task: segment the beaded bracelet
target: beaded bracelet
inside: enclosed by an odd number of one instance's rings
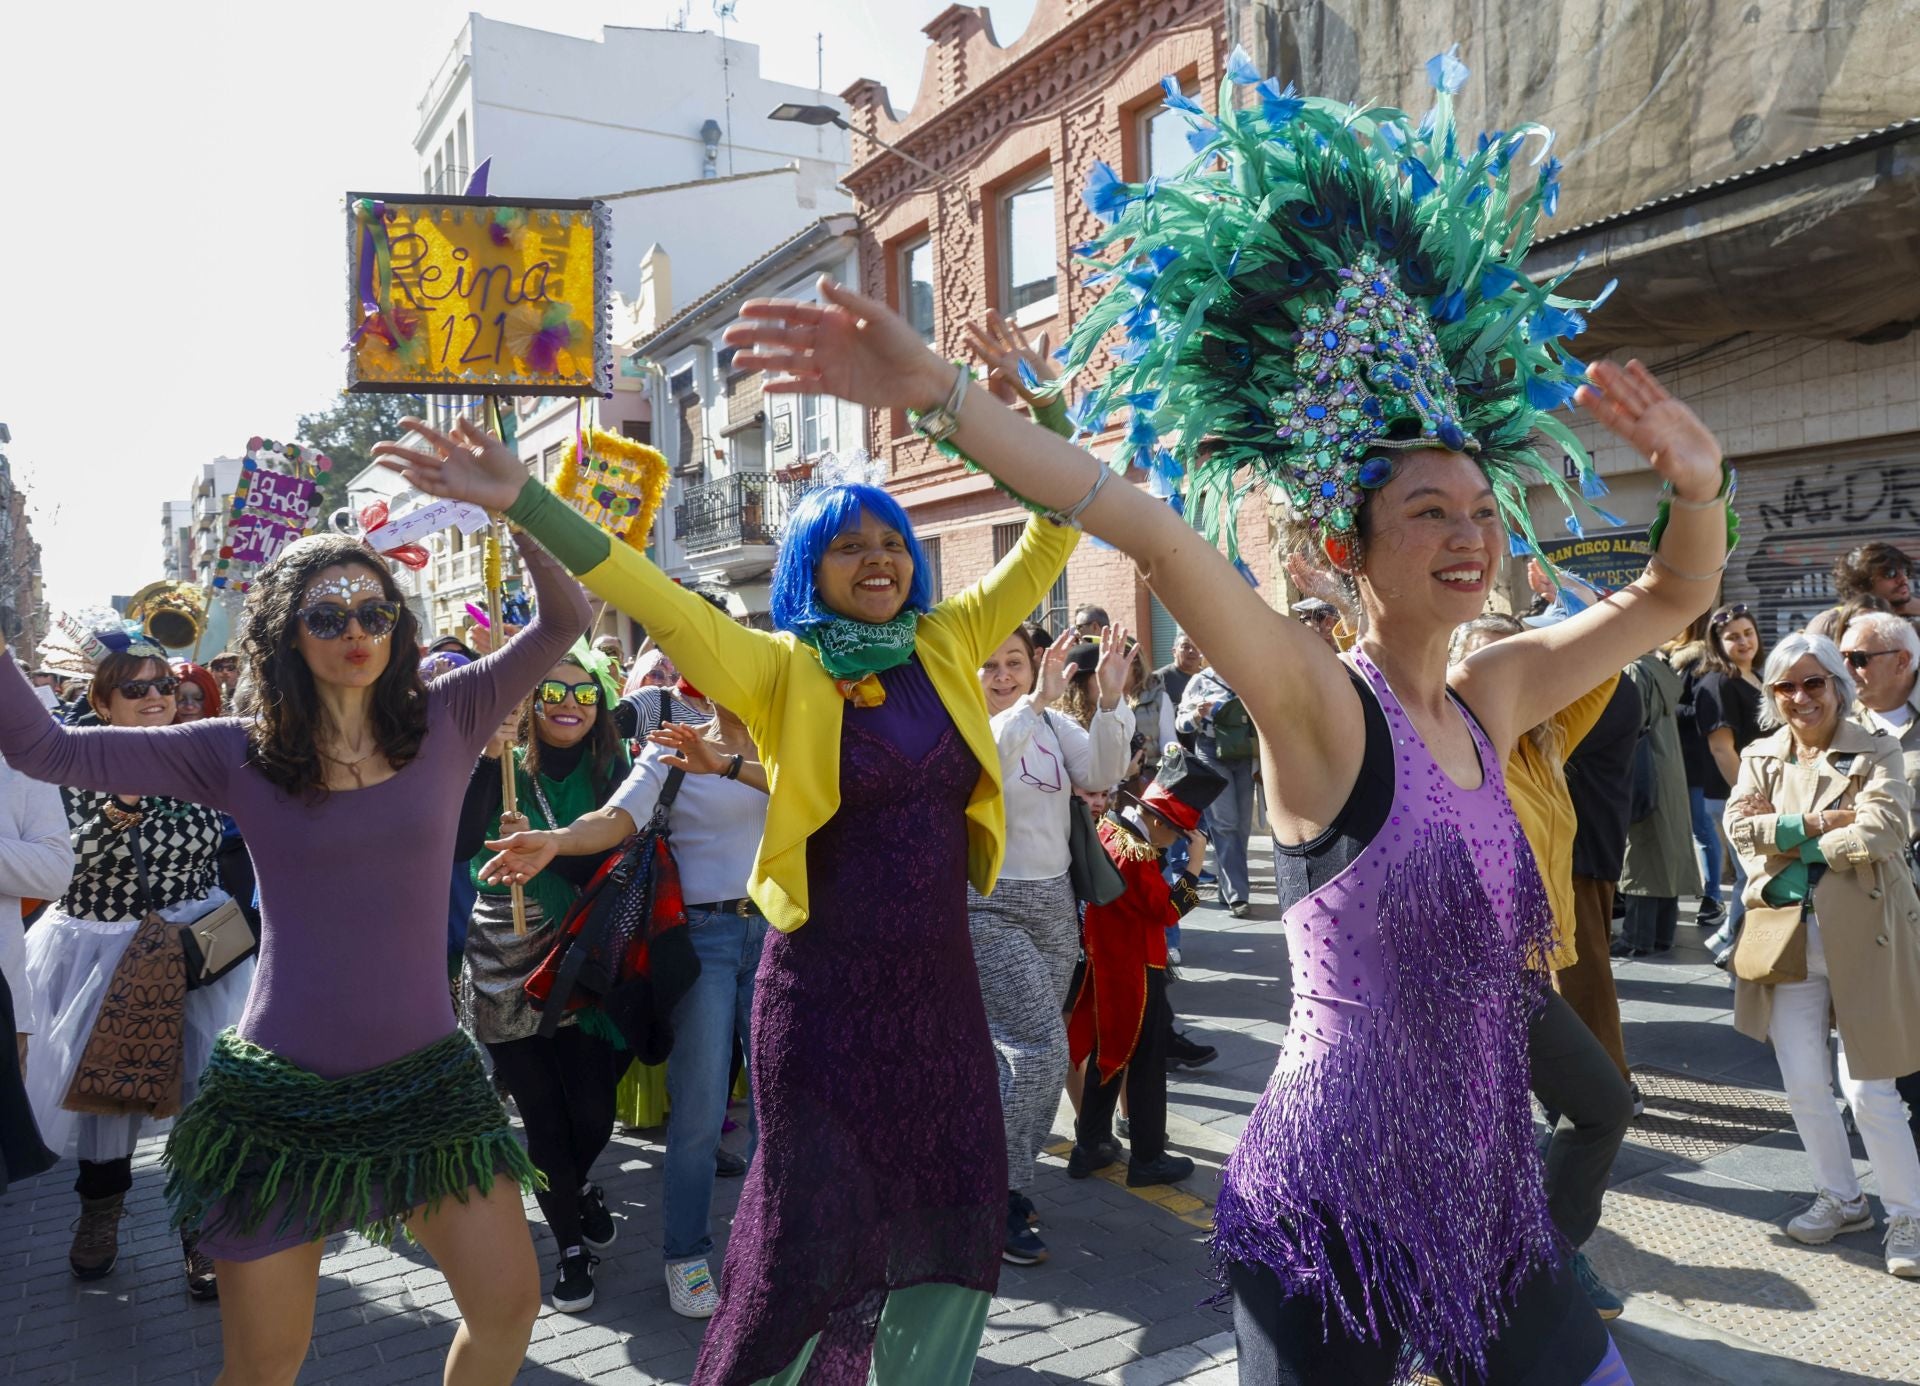
[[[1664,485],[1654,519],[1648,528],[1649,551],[1657,551],[1674,507],[1687,510],[1709,510],[1717,506],[1724,506],[1726,518],[1726,552],[1729,556],[1737,546],[1740,528],[1738,516],[1730,503],[1737,487],[1737,474],[1723,459],[1722,468],[1722,485],[1716,496],[1706,501],[1689,501],[1677,496],[1669,481]],[[1666,564],[1670,571],[1679,572]]]

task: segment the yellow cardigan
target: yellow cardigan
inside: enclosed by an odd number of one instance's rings
[[[1621,676],[1617,673],[1551,718],[1559,748],[1557,757],[1547,757],[1528,734],[1521,735],[1504,768],[1507,790],[1517,818],[1536,859],[1550,901],[1555,927],[1555,942],[1547,964],[1554,972],[1573,966],[1578,959],[1572,869],[1572,857],[1577,824],[1563,762],[1583,742],[1609,704]]]
[[[739,716],[755,741],[769,776],[770,798],[764,834],[750,877],[749,892],[774,928],[791,933],[809,918],[806,843],[839,809],[840,740],[845,701],[812,648],[788,633],[769,634],[741,626],[672,580],[630,546],[618,544],[531,479],[507,516],[545,546],[596,594],[637,619],[691,684]],[[1005,830],[1000,764],[977,671],[982,662],[1038,606],[1063,570],[1080,532],[1036,518],[1029,521],[1016,547],[981,581],[940,603],[918,622],[915,654],[981,769],[967,808],[968,878],[981,894],[992,890],[1002,860]]]

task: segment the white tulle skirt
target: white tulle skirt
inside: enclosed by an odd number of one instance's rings
[[[137,1115],[103,1116],[72,1112],[61,1105],[95,1025],[103,997],[139,922],[105,922],[76,918],[53,906],[26,933],[26,979],[35,996],[43,1025],[30,1044],[26,1083],[29,1100],[46,1145],[59,1155],[95,1162],[130,1157],[142,1135],[163,1133],[172,1122]],[[240,1020],[255,966],[250,958],[211,986],[187,992],[184,1017],[183,1104],[191,1100],[217,1034]],[[187,924],[227,901],[227,893],[217,889],[202,899],[183,902],[160,912],[169,922]]]

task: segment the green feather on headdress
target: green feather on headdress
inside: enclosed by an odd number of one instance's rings
[[[1188,116],[1193,161],[1178,175],[1135,186],[1096,164],[1082,195],[1107,228],[1077,251],[1108,288],[1061,348],[1066,380],[1105,368],[1105,377],[1074,412],[1095,419],[1124,404],[1133,412],[1114,464],[1145,467],[1151,488],[1185,510],[1211,540],[1224,533],[1235,556],[1232,518],[1245,491],[1262,481],[1282,489],[1295,512],[1325,537],[1351,532],[1363,493],[1386,482],[1393,450],[1442,448],[1471,454],[1489,476],[1516,552],[1537,551],[1525,488],[1543,481],[1573,506],[1558,455],[1572,461],[1587,502],[1606,494],[1583,447],[1552,411],[1568,405],[1587,368],[1563,346],[1613,288],[1588,301],[1559,296],[1560,279],[1536,286],[1521,268],[1539,217],[1557,210],[1560,163],[1547,156],[1552,134],[1538,125],[1492,133],[1463,148],[1451,105],[1468,72],[1451,50],[1427,64],[1437,101],[1418,124],[1399,111],[1302,97],[1259,74],[1236,48],[1212,117],[1168,79],[1166,104]],[[1530,187],[1515,192],[1516,161],[1537,136]],[[1253,103],[1236,108],[1235,88],[1252,87]]]

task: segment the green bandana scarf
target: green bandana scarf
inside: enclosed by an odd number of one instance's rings
[[[888,623],[873,623],[837,616],[795,632],[796,637],[816,650],[827,673],[838,681],[857,681],[867,676],[895,668],[909,661],[914,651],[919,613],[909,608]]]

